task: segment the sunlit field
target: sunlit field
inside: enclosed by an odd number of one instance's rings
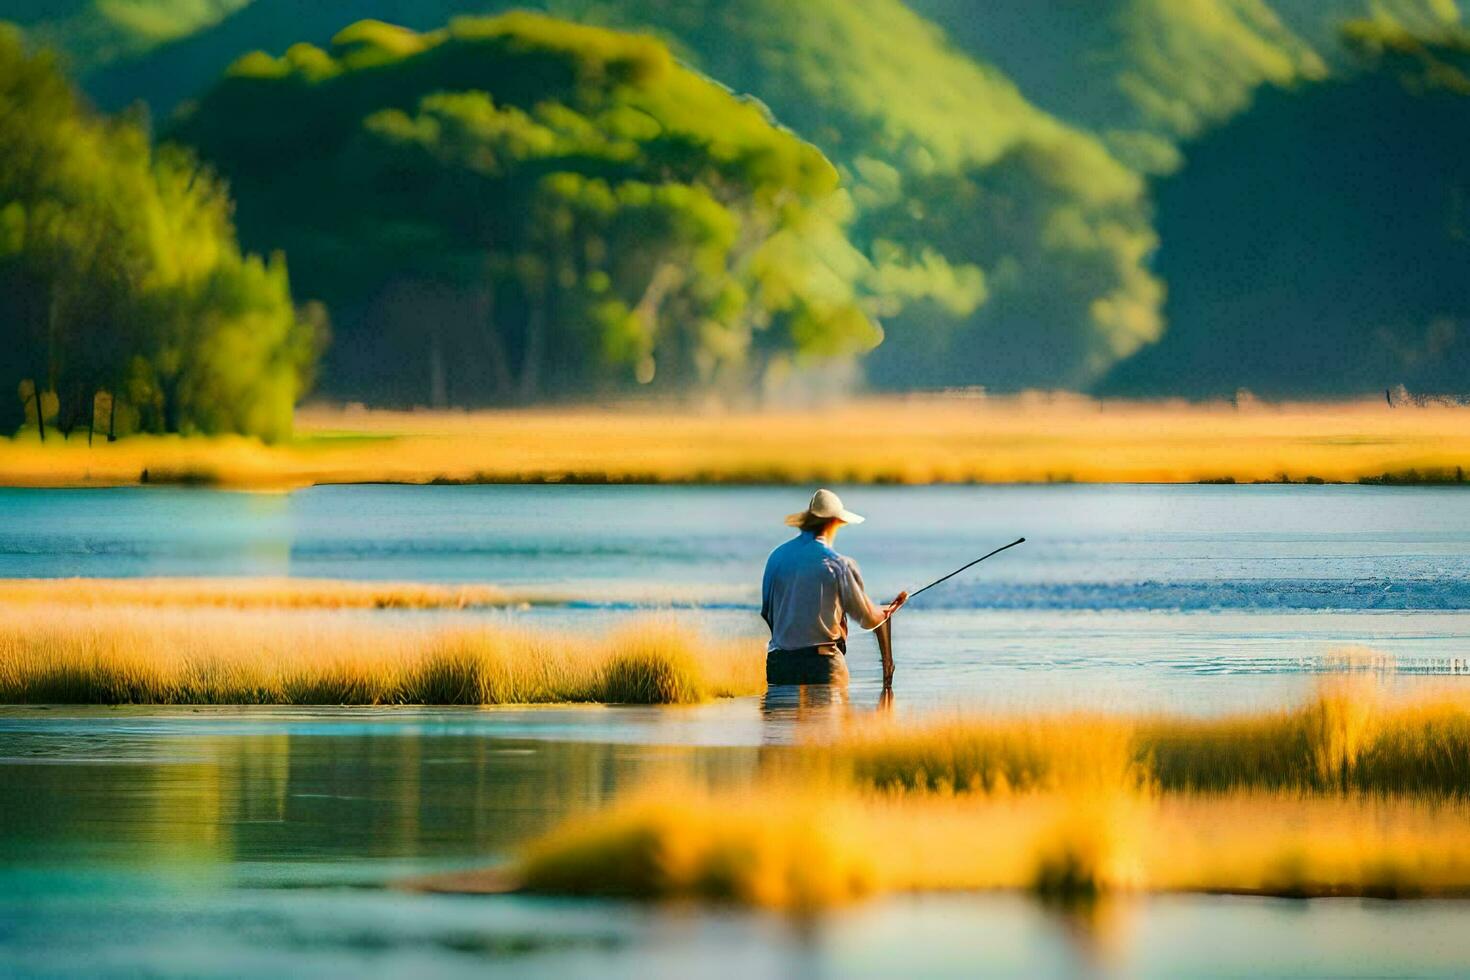
[[[295,441],[274,446],[243,438],[132,437],[110,444],[77,432],[65,443],[53,435],[43,446],[33,431],[0,443],[0,483],[14,486],[76,486],[184,483],[265,489],[343,482],[955,483],[1054,482],[1462,482],[1470,456],[1470,409],[1452,405],[1388,405],[1385,401],[1279,404],[1257,403],[1098,402],[1075,396],[956,397],[873,398],[837,405],[733,413],[662,404],[461,413],[310,409],[298,413]]]
[[[1024,889],[1071,901],[1117,890],[1190,891],[1300,895],[1356,894],[1386,896],[1470,893],[1470,700],[1461,691],[1391,697],[1370,677],[1333,677],[1307,703],[1285,710],[1216,720],[1071,715],[949,719],[913,722],[868,719],[823,742],[766,750],[760,780],[747,788],[709,792],[697,786],[656,785],[608,809],[565,825],[534,843],[511,868],[427,881],[427,887],[461,890],[516,888],[559,893],[707,899],[776,907],[822,906],[885,891]]]
[[[141,607],[90,608],[72,605],[35,603],[0,606],[0,704],[224,704],[367,705],[422,704],[463,705],[584,702],[683,703],[758,693],[764,684],[762,647],[757,643],[705,642],[686,629],[652,620],[598,636],[502,626],[389,625],[314,611],[171,610]]]

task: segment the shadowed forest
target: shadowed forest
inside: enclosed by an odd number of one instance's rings
[[[1321,398],[1397,391],[1461,397],[1470,362],[1470,35],[1453,0],[993,0],[693,0],[393,0],[0,0],[0,205],[0,431],[291,434],[294,406],[309,394],[382,407],[492,407],[641,394],[710,396],[736,405],[841,391],[1066,389],[1118,396]]]

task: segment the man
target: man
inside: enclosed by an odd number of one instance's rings
[[[840,526],[864,522],[864,518],[845,509],[837,494],[821,488],[813,496],[807,510],[786,517],[787,525],[799,528],[798,536],[775,549],[768,558],[762,583],[762,615],[772,632],[767,659],[767,684],[845,684],[849,678],[845,658],[849,614],[870,631],[884,623],[908,598],[903,592],[887,607],[877,607],[867,595],[857,564],[833,551],[833,541]]]

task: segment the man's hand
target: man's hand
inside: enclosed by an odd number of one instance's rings
[[[885,607],[885,618],[890,617],[900,609],[906,602],[909,596],[907,592],[900,592],[896,598]]]

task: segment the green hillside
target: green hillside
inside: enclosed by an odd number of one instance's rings
[[[73,71],[84,76],[114,61],[142,56],[167,42],[188,37],[215,24],[252,0],[7,0],[0,4],[0,17],[26,29],[34,39],[60,51]]]
[[[1108,386],[1109,391],[1224,390],[1256,384],[1289,391],[1292,377],[1249,380],[1241,357],[1220,355],[1216,379],[1196,383],[1211,345],[1189,354],[1190,371],[1176,367],[1204,323],[1227,324],[1208,303],[1211,264],[1185,257],[1213,231],[1208,175],[1226,140],[1242,140],[1242,160],[1284,160],[1252,179],[1300,180],[1283,204],[1335,213],[1329,195],[1361,165],[1349,131],[1317,125],[1310,111],[1331,112],[1330,93],[1361,79],[1362,53],[1343,41],[1345,25],[1356,18],[1376,32],[1443,42],[1463,19],[1456,0],[807,0],[376,0],[126,0],[41,4],[31,0],[0,0],[0,15],[26,24],[33,39],[63,46],[96,102],[117,109],[141,98],[153,108],[160,129],[196,141],[211,132],[205,152],[231,172],[242,164],[224,152],[226,127],[194,112],[183,127],[166,122],[175,106],[203,98],[206,113],[263,113],[249,136],[260,147],[292,146],[306,139],[286,113],[231,102],[224,69],[253,50],[309,75],[303,41],[336,60],[331,38],[366,15],[433,33],[459,15],[531,6],[571,22],[651,33],[684,63],[738,93],[753,95],[836,165],[842,188],[814,211],[823,226],[806,241],[841,284],[830,291],[883,323],[884,343],[862,363],[868,383],[888,389],[977,384],[996,389]],[[1317,372],[1313,390],[1356,390],[1386,376],[1427,379],[1453,363],[1444,343],[1433,343],[1414,355],[1420,367],[1407,372],[1361,351],[1341,373]],[[245,246],[294,252],[306,248],[287,208],[257,206],[246,193],[238,217]],[[1274,201],[1241,184],[1236,211],[1255,217],[1260,249],[1293,236]],[[1408,104],[1430,154],[1459,133],[1451,99]],[[343,306],[346,294],[306,273],[296,292]],[[255,163],[262,185],[296,179],[277,157]],[[414,295],[462,326],[467,313],[438,296]],[[380,100],[408,112],[423,93],[406,90]],[[1291,161],[1312,152],[1320,180],[1291,170]],[[1389,186],[1404,178],[1386,166],[1373,172]],[[326,385],[342,367],[335,353],[327,360]],[[345,307],[333,310],[345,331],[355,320]],[[403,390],[422,389],[422,364]],[[229,173],[249,188],[250,169]],[[1400,111],[1380,92],[1373,105]],[[122,39],[89,41],[90,31]],[[1325,276],[1333,266],[1303,266]]]
[[[1081,4],[1068,0],[913,0],[914,7],[945,27],[964,49],[1004,70],[1032,100],[1045,109],[1104,136],[1112,148],[1140,170],[1164,173],[1178,165],[1177,143],[1241,111],[1261,84],[1283,85],[1320,76],[1327,70],[1322,58],[1284,24],[1267,0],[1116,0]]]
[[[1332,70],[1352,70],[1351,56],[1340,41],[1344,23],[1366,18],[1426,35],[1461,20],[1456,0],[1108,0],[1083,4],[1070,0],[910,0],[912,7],[944,28],[962,49],[1004,71],[1037,106],[1101,135],[1116,155],[1146,173],[1168,173],[1180,164],[1179,144],[1243,112],[1261,85],[1284,86],[1320,79]]]
[[[1334,82],[1260,96],[1255,109],[1190,148],[1188,166],[1156,189],[1161,246],[1156,267],[1171,286],[1166,308],[1171,327],[1161,343],[1116,368],[1104,388],[1120,393],[1227,395],[1242,387],[1271,396],[1373,391],[1402,384],[1417,392],[1463,393],[1470,374],[1470,72],[1470,35],[1428,45],[1407,34],[1363,23],[1355,33],[1364,60],[1360,69]]]
[[[1419,35],[1431,35],[1463,21],[1462,0],[1270,0],[1283,22],[1321,54],[1330,64],[1342,68],[1352,68],[1353,54],[1342,42],[1343,24],[1353,20],[1366,20],[1384,26],[1400,28]]]

